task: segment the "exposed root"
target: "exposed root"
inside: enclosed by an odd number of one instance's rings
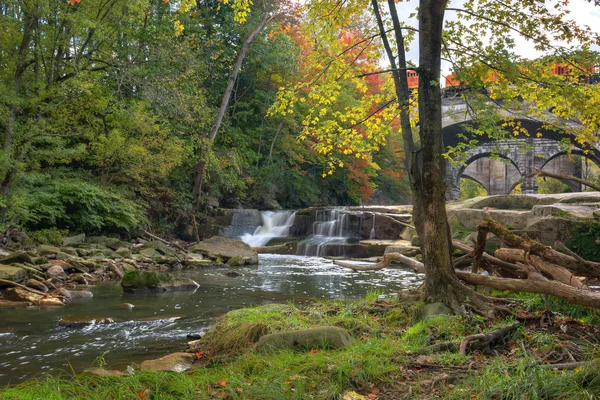
[[[503,340],[522,324],[515,322],[514,324],[508,325],[486,334],[477,334],[468,336],[463,339],[460,344],[459,349],[460,354],[464,356],[467,352],[467,350],[482,349],[489,348],[493,344],[502,340]]]

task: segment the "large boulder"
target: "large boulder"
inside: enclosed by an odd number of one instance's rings
[[[45,306],[64,306],[64,303],[58,298],[39,295],[19,288],[10,288],[3,291],[5,300],[33,303],[34,305]]]
[[[0,263],[0,279],[9,280],[9,281],[18,282],[22,281],[26,275],[25,270],[19,267],[14,266],[2,265]]]
[[[226,262],[231,258],[238,256],[241,257],[241,264],[253,265],[258,263],[258,254],[247,244],[241,241],[218,236],[214,236],[195,245],[190,249],[192,252],[201,254],[213,259],[220,259],[224,262]]]
[[[340,327],[328,326],[314,328],[294,331],[281,332],[262,336],[257,344],[257,350],[261,352],[272,350],[281,350],[285,349],[298,350],[307,350],[320,348],[331,349],[343,348],[350,345],[352,338],[348,331]]]
[[[183,290],[196,290],[199,286],[196,282],[190,279],[177,277],[167,274],[163,274],[156,272],[150,272],[138,270],[128,272],[124,275],[121,284],[125,292],[133,293],[174,291]]]
[[[82,244],[85,242],[86,235],[83,233],[78,235],[63,238],[62,245],[65,246],[72,246]]]

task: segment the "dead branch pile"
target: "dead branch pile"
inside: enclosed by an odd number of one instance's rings
[[[470,272],[457,271],[458,278],[472,285],[481,285],[497,289],[547,294],[560,298],[572,303],[600,309],[600,292],[589,290],[586,284],[587,280],[593,278],[600,278],[600,263],[585,260],[567,249],[562,243],[557,242],[554,247],[547,246],[524,235],[520,236],[513,233],[486,214],[484,219],[478,226],[477,242],[474,249],[460,242],[453,242],[455,247],[467,253],[465,257],[473,258],[473,266]],[[492,233],[501,239],[507,247],[497,249],[493,256],[484,252],[488,233]],[[486,270],[486,275],[479,274],[479,269]]]

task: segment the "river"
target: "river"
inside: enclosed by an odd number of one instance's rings
[[[391,268],[378,271],[356,272],[334,265],[331,261],[316,257],[269,255],[260,255],[258,267],[236,269],[240,276],[226,276],[227,268],[208,268],[184,271],[180,273],[200,283],[200,288],[195,292],[171,292],[158,294],[136,295],[123,293],[118,283],[99,284],[92,290],[95,298],[75,301],[62,308],[0,309],[0,385],[13,384],[46,372],[79,371],[92,366],[100,357],[111,368],[123,370],[129,365],[185,348],[188,333],[199,333],[208,328],[216,318],[234,309],[269,303],[290,303],[302,305],[316,298],[349,299],[363,298],[369,291],[378,290],[391,293],[418,286],[422,279],[409,269]],[[65,316],[111,317],[115,324],[89,326],[84,328],[67,328],[58,326],[58,321]],[[122,308],[123,303],[134,304],[132,309]]]

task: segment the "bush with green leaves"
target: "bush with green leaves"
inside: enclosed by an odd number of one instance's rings
[[[37,230],[53,228],[75,230],[93,233],[104,231],[120,232],[124,231],[130,232],[140,227],[145,221],[140,206],[122,195],[99,186],[90,179],[74,175],[68,176],[53,176],[49,174],[29,174],[22,179],[16,190],[12,199],[11,213],[17,223],[31,230]]]

